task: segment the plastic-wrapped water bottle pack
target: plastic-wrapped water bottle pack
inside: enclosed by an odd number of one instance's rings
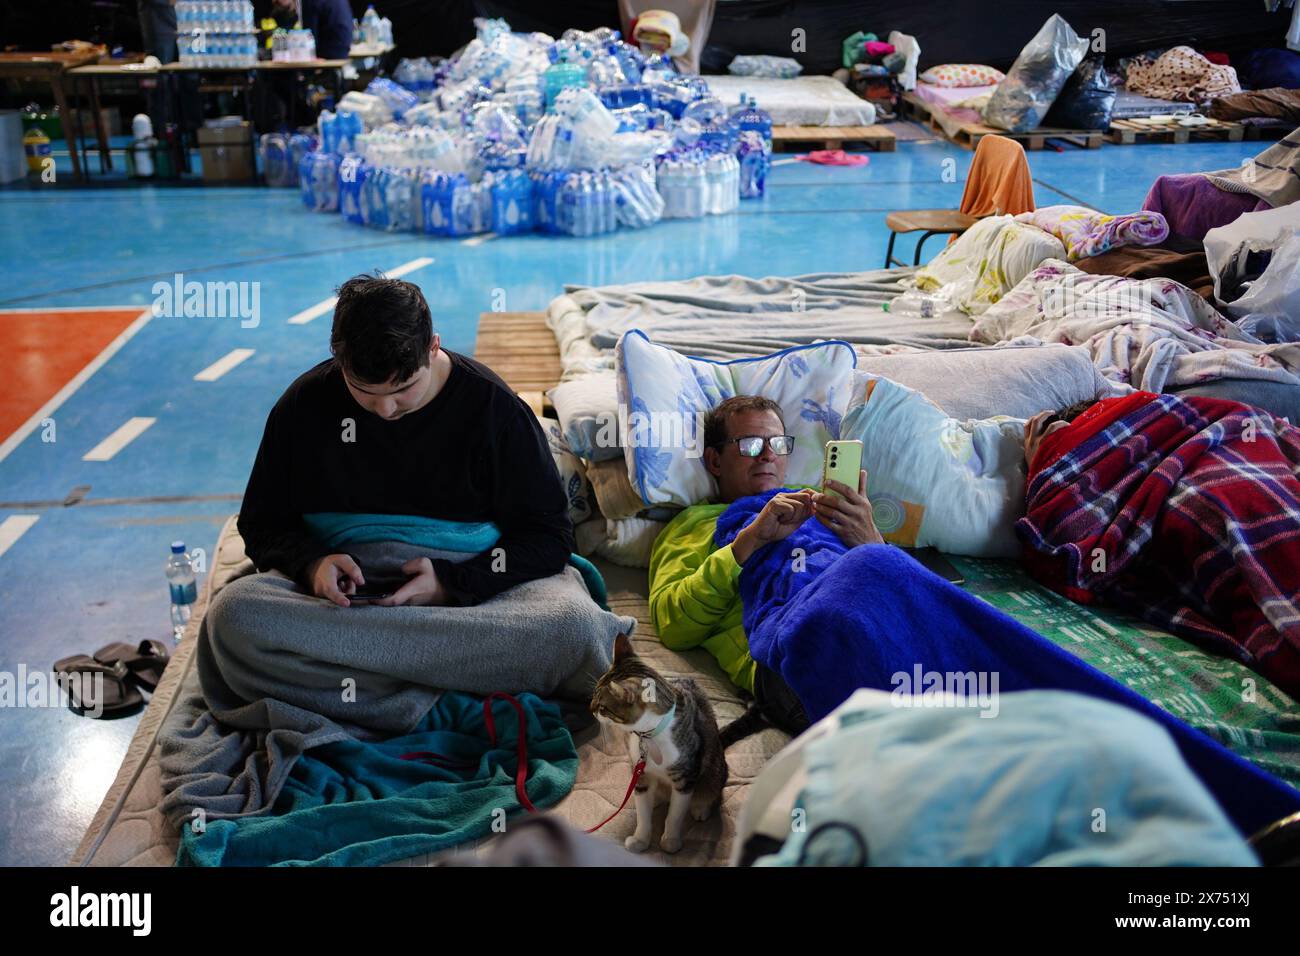
[[[642,228],[664,218],[686,218],[734,211],[740,199],[763,196],[771,151],[771,119],[748,98],[732,111],[711,95],[703,79],[678,74],[667,56],[645,56],[612,30],[568,30],[557,40],[543,34],[514,34],[504,20],[479,18],[475,37],[452,61],[401,60],[391,77],[372,80],[364,93],[350,92],[318,120],[319,148],[298,160],[282,137],[264,142],[264,163],[269,179],[290,184],[295,170],[306,206],[340,212],[347,220],[383,229],[420,229],[434,235],[513,234],[532,230],[580,236],[600,235],[621,228]]]

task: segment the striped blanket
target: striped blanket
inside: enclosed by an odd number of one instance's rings
[[[1078,602],[1101,601],[1127,609],[1167,630],[1243,662],[1300,700],[1300,429],[1251,406],[1223,400],[1145,394],[1100,402],[1068,427],[1048,435],[1031,465],[1025,517],[1017,523],[1030,573],[1051,588]]]

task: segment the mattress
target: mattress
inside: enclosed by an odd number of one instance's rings
[[[1111,117],[1112,121],[1137,117],[1160,115],[1174,115],[1193,112],[1193,104],[1159,99],[1128,91],[1121,91],[1116,94]]]
[[[158,808],[162,797],[157,749],[157,734],[173,702],[198,684],[194,663],[199,625],[211,598],[224,584],[251,568],[232,516],[222,528],[211,569],[186,632],[141,720],[117,775],[70,862],[75,866],[172,866],[180,838],[167,827]],[[613,613],[633,616],[639,622],[632,639],[636,652],[667,677],[693,677],[709,697],[723,725],[741,714],[748,704],[706,651],[672,652],[663,647],[649,622],[646,573],[601,564],[609,592],[608,602]],[[725,865],[730,855],[736,820],[749,786],[765,762],[785,745],[790,737],[772,728],[734,744],[727,752],[730,774],[720,813],[705,822],[690,821],[682,850],[672,856],[654,850],[645,855],[673,865]],[[627,789],[632,770],[624,737],[600,725],[574,737],[580,760],[575,788],[550,811],[583,830],[601,821],[617,808]],[[634,829],[635,813],[630,806],[597,833],[620,844]],[[422,856],[391,865],[430,865],[444,854]],[[483,840],[447,853],[479,853],[491,841]],[[661,830],[666,804],[656,811],[656,834]]]
[[[741,93],[751,95],[760,107],[770,115],[775,126],[861,126],[875,124],[875,106],[854,94],[838,81],[828,76],[804,76],[786,79],[721,75],[703,77],[714,96],[729,106],[739,105]]]
[[[944,111],[947,117],[955,123],[983,123],[981,112],[976,109],[956,106],[955,104],[968,100],[974,97],[992,93],[996,89],[997,84],[974,87],[962,87],[958,88],[942,87],[919,81],[914,92],[925,102]]]

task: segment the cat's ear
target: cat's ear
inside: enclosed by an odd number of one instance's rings
[[[614,646],[614,654],[613,659],[615,663],[619,663],[629,657],[635,656],[629,636],[621,633],[617,637]]]

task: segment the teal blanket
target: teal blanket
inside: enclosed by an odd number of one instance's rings
[[[456,522],[419,516],[349,513],[311,513],[303,516],[304,522],[315,536],[329,547],[341,549],[349,545],[394,541],[434,550],[477,555],[491,548],[500,537],[499,529],[492,522]],[[600,572],[585,557],[571,553],[568,563],[579,571],[594,601],[604,610],[608,610],[606,588]]]
[[[503,700],[493,702],[498,745],[490,746],[481,697],[447,691],[413,733],[377,743],[349,740],[320,745],[299,757],[270,814],[209,821],[205,827],[185,826],[176,862],[179,866],[344,866],[377,865],[449,848],[500,831],[505,819],[525,812],[517,799],[514,782],[519,727],[516,711]],[[557,706],[528,693],[518,697],[526,713],[528,757],[528,796],[538,808],[552,806],[574,787],[579,757]],[[448,769],[400,757],[414,751],[435,752],[466,769]]]

